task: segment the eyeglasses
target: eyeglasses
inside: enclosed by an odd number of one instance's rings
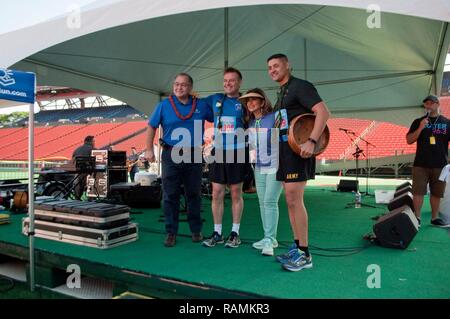
[[[174,85],[174,87],[180,87],[185,88],[190,87],[190,84],[188,83],[182,83],[176,82],[172,85]]]

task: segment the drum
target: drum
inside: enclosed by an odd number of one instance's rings
[[[312,114],[303,114],[294,118],[291,122],[289,126],[288,137],[288,141],[289,145],[294,152],[300,155],[300,145],[306,142],[310,136],[313,129],[316,115]],[[324,152],[329,142],[330,136],[330,132],[328,126],[326,126],[320,137],[317,142],[314,149],[313,156],[316,156]]]
[[[140,172],[135,174],[135,183],[139,183],[142,186],[151,186],[154,181],[157,180],[157,174],[152,173],[148,172]]]

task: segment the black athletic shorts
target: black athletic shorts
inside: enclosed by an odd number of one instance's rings
[[[238,154],[236,150],[226,150],[228,151],[221,150],[223,153],[223,160],[216,161],[209,164],[209,173],[210,181],[214,183],[231,185],[235,184],[243,183],[249,166],[248,148],[245,151],[245,159],[241,158],[238,162]],[[214,148],[211,154],[215,155],[216,150]],[[245,162],[242,163],[243,159]]]
[[[316,178],[315,177],[315,167],[316,161],[315,157],[307,158],[303,158],[293,152],[288,143],[289,142],[280,142],[279,147],[279,167],[276,176],[277,181],[280,181],[288,183],[293,182],[301,182]]]

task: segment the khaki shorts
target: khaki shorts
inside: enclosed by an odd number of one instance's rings
[[[438,179],[441,173],[442,168],[433,168],[413,167],[412,171],[413,173],[413,183],[412,187],[413,191],[413,195],[422,195],[422,196],[427,194],[427,183],[430,187],[430,193],[436,197],[443,198],[444,193],[446,184]]]

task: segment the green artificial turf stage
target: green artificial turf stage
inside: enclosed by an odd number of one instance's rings
[[[270,297],[285,298],[450,298],[450,238],[447,230],[429,226],[430,211],[428,202],[424,205],[422,227],[407,250],[398,250],[372,246],[360,251],[323,251],[316,248],[334,248],[361,247],[369,245],[361,237],[371,231],[374,221],[370,219],[387,211],[381,204],[377,208],[363,207],[359,209],[344,207],[354,199],[353,194],[333,192],[332,187],[318,186],[308,186],[305,195],[305,202],[309,212],[310,242],[314,264],[314,268],[295,273],[283,271],[273,257],[267,257],[251,247],[252,242],[261,239],[263,234],[256,194],[245,194],[245,204],[240,233],[243,243],[238,249],[227,249],[222,245],[210,249],[191,242],[189,235],[187,222],[180,222],[180,235],[174,248],[163,247],[164,233],[161,209],[133,209],[140,214],[131,215],[140,226],[139,241],[108,250],[101,250],[40,239],[36,239],[36,248],[62,255],[72,256],[125,269],[191,282],[216,286]],[[22,215],[15,215],[10,225],[0,226],[0,241],[27,247],[28,239],[20,233]],[[285,201],[282,194],[280,201],[280,217],[278,237],[284,245],[276,250],[280,254],[292,240]],[[381,288],[369,289],[366,282],[369,275],[366,268],[372,264],[379,265],[381,270]],[[212,218],[209,200],[203,200],[204,235],[212,234]],[[230,204],[228,199],[225,206],[224,231],[225,236],[231,231]],[[363,203],[374,204],[374,197],[363,197]],[[341,257],[326,257],[321,254],[332,255],[350,253],[357,253]]]

